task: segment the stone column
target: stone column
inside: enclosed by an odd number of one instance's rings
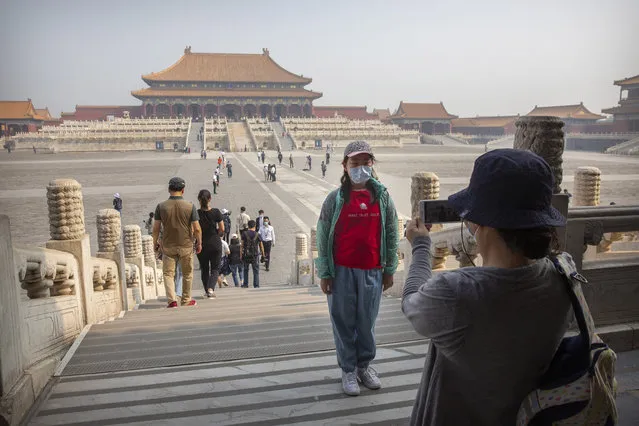
[[[138,287],[139,293],[136,297],[136,301],[138,304],[147,299],[147,293],[149,293],[144,284],[144,270],[145,272],[141,236],[141,231],[139,225],[127,225],[123,227],[124,239],[124,250],[126,263],[136,265],[139,271],[139,277],[141,285]]]
[[[155,104],[154,103],[152,109],[153,113],[153,116],[157,117],[157,105]]]
[[[80,184],[75,179],[57,179],[50,182],[47,188],[47,198],[51,239],[46,244],[47,248],[53,249],[70,253],[75,256],[78,263],[79,286],[81,293],[81,297],[86,324],[93,324],[96,320],[96,313],[92,302],[93,288],[93,264],[91,257],[89,235],[85,233],[85,225],[83,201],[83,197]]]
[[[578,167],[574,176],[574,185],[572,202],[573,206],[598,206],[600,202],[601,171],[595,167]]]
[[[439,179],[437,175],[431,172],[421,172],[413,175],[411,185],[411,214],[413,218],[419,217],[419,202],[422,200],[434,200],[439,198]],[[443,243],[434,244],[433,249],[433,270],[443,269],[445,267],[446,257],[450,254],[447,243]],[[431,232],[436,232],[443,229],[442,224],[436,224],[431,228]]]
[[[21,401],[12,393],[12,389],[18,382],[23,372],[25,360],[26,336],[23,332],[23,326],[20,295],[14,260],[14,256],[10,230],[10,222],[8,216],[0,214],[0,325],[0,380],[0,418],[4,417],[10,424],[17,424],[22,416],[19,409]]]
[[[555,193],[559,193],[563,177],[562,164],[562,157],[564,149],[564,133],[562,129],[564,125],[563,121],[557,117],[547,116],[525,116],[519,118],[515,124],[517,129],[515,134],[514,147],[516,149],[530,150],[545,159],[550,166],[554,176],[555,184],[553,191]]]
[[[147,114],[146,109],[146,104],[144,101],[141,109],[142,111],[142,117],[146,118]]]
[[[126,266],[125,259],[123,251],[121,225],[121,217],[118,211],[114,209],[102,209],[98,211],[96,220],[98,243],[98,250],[96,257],[112,260],[116,262],[118,269],[118,275],[120,283],[118,290],[119,297],[121,302],[122,310],[127,310],[133,306],[128,306],[128,301],[125,270]]]
[[[291,280],[294,284],[301,285],[312,285],[312,264],[311,266],[312,259],[309,259],[308,244],[308,236],[304,233],[300,232],[296,234],[295,249],[296,247],[295,260],[293,261],[292,280]]]
[[[172,117],[173,115],[173,104],[169,104],[169,117]]]
[[[156,259],[155,252],[153,246],[153,237],[150,235],[144,235],[141,240],[142,242],[142,248],[145,266],[147,268],[153,268],[153,274],[154,280],[151,292],[156,298],[160,294],[158,284],[158,275],[162,273],[162,270],[158,271],[156,267]]]

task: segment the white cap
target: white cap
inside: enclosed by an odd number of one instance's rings
[[[116,198],[120,198],[120,194],[119,193],[115,193],[114,196]]]

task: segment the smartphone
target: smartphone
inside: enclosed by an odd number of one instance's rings
[[[453,209],[448,206],[448,200],[420,200],[420,217],[424,224],[447,223],[460,222],[461,218]]]

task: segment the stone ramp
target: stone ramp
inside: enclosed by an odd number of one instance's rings
[[[271,125],[274,131],[278,136],[280,140],[281,146],[282,151],[291,151],[295,149],[293,141],[288,135],[282,136],[284,129],[282,125],[279,121],[271,121]]]
[[[332,333],[325,296],[316,288],[243,289],[234,287],[217,290],[218,298],[211,300],[200,298],[196,307],[165,309],[165,302],[148,303],[136,311],[128,312],[123,319],[103,324],[94,325],[79,346],[74,355],[63,371],[62,376],[100,373],[264,357],[330,350],[334,348]],[[382,344],[410,341],[421,339],[401,313],[400,300],[389,297],[383,297],[376,329],[377,341]]]
[[[241,425],[277,426],[281,425],[354,424],[402,425],[408,422],[421,376],[427,344],[423,342],[412,342],[379,347],[374,365],[383,382],[383,390],[371,391],[363,388],[360,396],[355,398],[344,395],[341,390],[340,371],[337,367],[334,352],[330,351],[248,360],[86,376],[62,377],[31,421],[31,425],[180,425]]]

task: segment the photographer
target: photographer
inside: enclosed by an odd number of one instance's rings
[[[528,151],[503,149],[488,152],[476,160],[468,188],[450,196],[448,203],[463,219],[463,232],[468,232],[476,241],[484,264],[480,267],[468,267],[432,276],[431,268],[431,241],[427,227],[420,219],[415,219],[407,226],[407,238],[412,244],[413,258],[403,292],[402,310],[417,332],[432,339],[411,419],[412,425],[514,425],[519,406],[528,393],[534,389],[551,360],[566,330],[570,303],[562,278],[548,257],[556,244],[555,227],[565,226],[566,219],[551,206],[553,177],[550,167],[542,158]]]

